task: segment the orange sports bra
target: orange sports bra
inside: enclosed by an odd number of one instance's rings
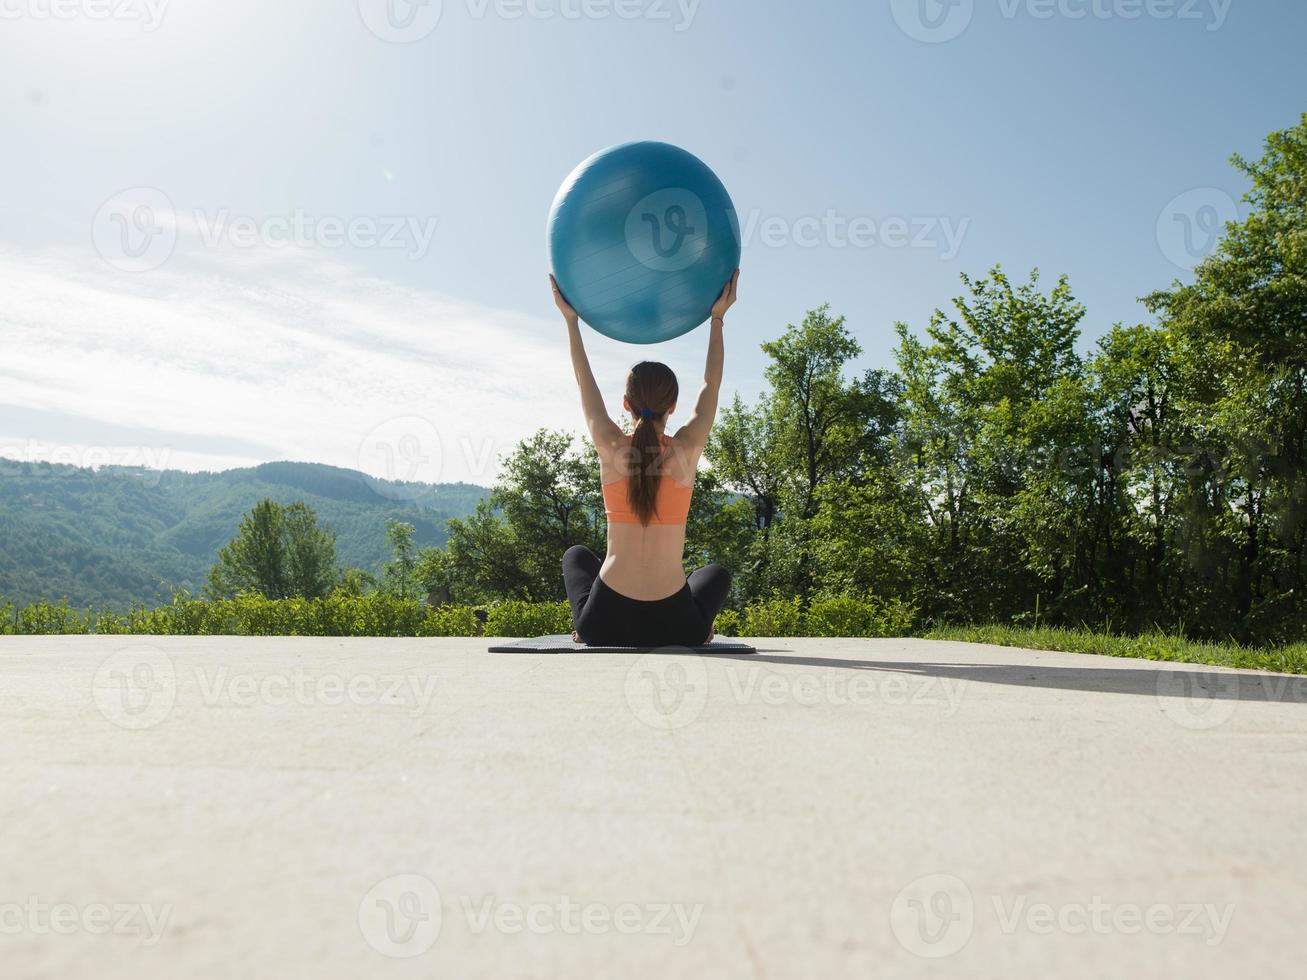
[[[664,473],[660,480],[655,499],[655,512],[649,522],[649,526],[682,526],[687,523],[694,487],[683,484]],[[621,524],[641,524],[640,518],[632,511],[629,499],[629,476],[612,483],[604,484],[602,488],[607,518],[610,523]]]

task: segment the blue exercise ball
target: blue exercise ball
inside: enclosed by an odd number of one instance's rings
[[[580,164],[563,183],[554,200],[548,221],[548,248],[553,273],[564,296],[587,324],[610,338],[634,344],[655,344],[683,335],[709,319],[712,306],[741,260],[739,221],[725,186],[703,162],[687,151],[665,143],[642,141],[623,144],[598,152]]]

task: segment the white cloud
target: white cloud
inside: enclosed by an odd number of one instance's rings
[[[487,308],[361,275],[347,264],[309,251],[270,249],[178,254],[159,270],[142,274],[118,273],[82,253],[53,251],[36,254],[0,249],[0,280],[7,284],[0,314],[0,454],[97,462],[128,459],[182,469],[219,469],[277,459],[324,462],[386,476],[491,483],[500,454],[540,427],[578,429],[581,419],[561,323]],[[615,398],[634,351],[589,336],[596,373]],[[439,434],[439,453],[425,444],[432,429]]]

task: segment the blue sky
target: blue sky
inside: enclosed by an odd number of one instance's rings
[[[730,189],[745,226],[743,296],[729,323],[727,390],[756,395],[764,362],[757,346],[824,301],[846,316],[873,366],[889,365],[894,322],[920,327],[959,290],[958,276],[1002,263],[1015,276],[1039,265],[1049,284],[1064,271],[1087,308],[1086,337],[1146,316],[1136,297],[1172,281],[1209,245],[1212,216],[1229,216],[1245,186],[1227,162],[1232,152],[1256,155],[1267,132],[1293,125],[1307,106],[1307,6],[1295,0],[876,0],[445,0],[411,8],[402,0],[174,0],[0,0],[0,101],[7,147],[0,159],[0,329],[0,455],[215,468],[280,458],[326,461],[390,476],[491,481],[497,455],[534,428],[578,426],[563,334],[545,287],[544,221],[556,188],[575,164],[598,148],[639,137],[679,143],[709,162]],[[692,386],[706,338],[701,331],[661,348],[637,349],[587,335],[606,392],[615,408],[625,365],[649,353],[669,361]],[[146,206],[159,232],[139,258],[114,251],[113,240]]]

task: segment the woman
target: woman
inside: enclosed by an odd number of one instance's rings
[[[573,618],[575,640],[593,645],[633,646],[700,645],[712,639],[714,620],[729,594],[730,574],[714,563],[685,576],[683,562],[687,519],[698,464],[715,417],[724,361],[724,317],[737,299],[738,269],[713,307],[704,380],[691,418],[671,436],[666,435],[667,423],[677,404],[677,378],[665,364],[647,361],[634,365],[628,376],[623,405],[634,421],[634,434],[629,436],[608,416],[585,351],[576,313],[551,277],[555,301],[567,324],[573,364],[588,428],[598,453],[608,527],[606,557],[602,560],[587,547],[572,547],[563,558],[563,573]]]

